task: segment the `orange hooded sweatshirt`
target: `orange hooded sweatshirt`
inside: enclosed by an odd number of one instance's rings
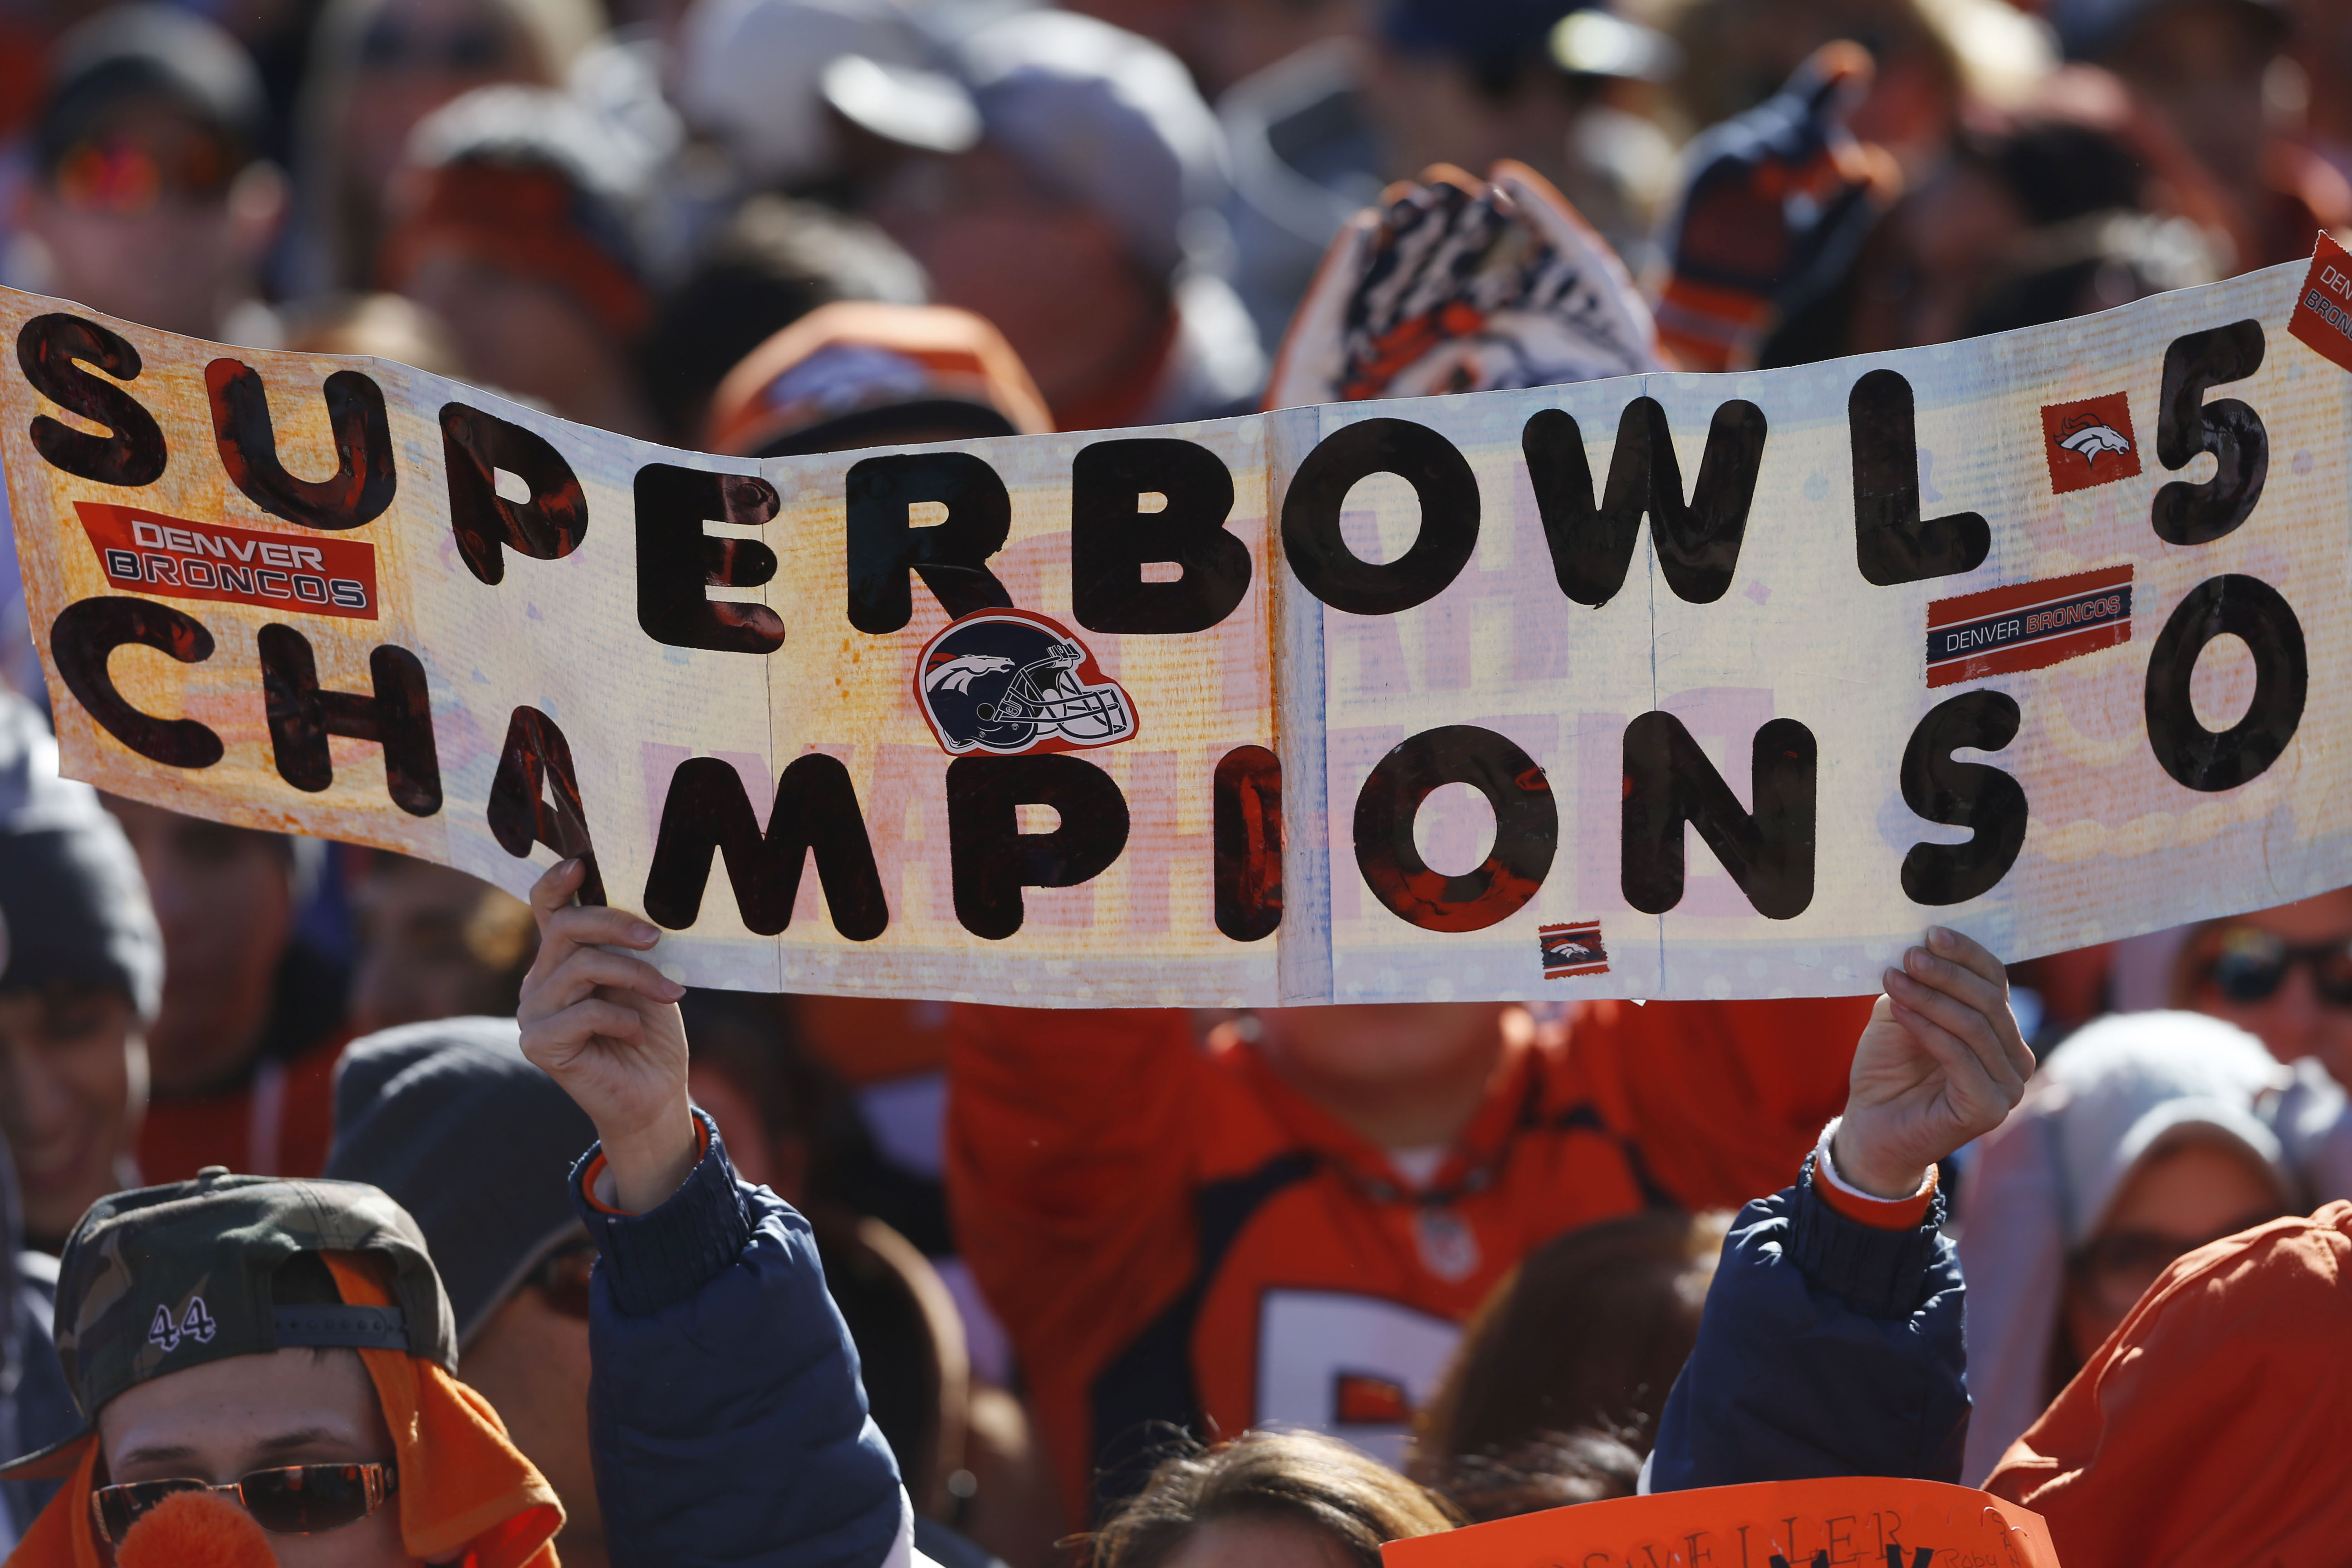
[[[395,1495],[405,1550],[419,1561],[464,1568],[560,1568],[552,1540],[564,1518],[553,1490],[508,1439],[502,1425],[487,1401],[436,1363],[394,1350],[358,1350],[369,1372],[393,1438],[401,1483]],[[85,1440],[70,1477],[0,1568],[105,1568],[90,1523],[89,1497],[100,1457],[95,1434]],[[391,1306],[394,1300],[368,1262],[344,1254],[322,1254],[347,1305]]]
[[[2177,1261],[1993,1471],[1985,1489],[2041,1514],[2066,1568],[2253,1568],[2352,1561],[2352,1202],[2337,1201],[2305,1218],[2284,1218],[2200,1249]]]

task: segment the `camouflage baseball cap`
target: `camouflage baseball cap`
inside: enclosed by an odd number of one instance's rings
[[[56,1301],[57,1347],[85,1425],[83,1432],[1,1467],[0,1479],[69,1474],[103,1405],[133,1385],[206,1363],[297,1346],[390,1349],[433,1361],[454,1372],[457,1354],[452,1313],[420,1230],[406,1212],[379,1188],[358,1183],[233,1174],[211,1166],[193,1181],[117,1193],[94,1204],[76,1226],[61,1258]],[[280,1265],[300,1253],[364,1254],[383,1259],[391,1278],[392,1307],[275,1304],[272,1279]]]

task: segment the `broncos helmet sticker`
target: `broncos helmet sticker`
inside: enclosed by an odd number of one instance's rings
[[[1123,689],[1102,675],[1090,652],[1059,624],[1032,612],[1007,608],[980,611],[950,624],[928,643],[918,657],[914,696],[942,748],[951,755],[972,753],[1011,755],[1094,748],[1126,741],[1139,729],[1133,707]]]

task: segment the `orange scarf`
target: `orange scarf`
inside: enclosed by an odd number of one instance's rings
[[[436,1363],[393,1350],[359,1350],[375,1387],[399,1468],[398,1503],[404,1549],[415,1560],[463,1568],[559,1568],[553,1539],[564,1518],[552,1489],[510,1442],[489,1404]],[[70,1477],[0,1568],[104,1568],[89,1517],[100,1450],[94,1434],[85,1439]],[[393,1300],[367,1258],[322,1253],[347,1305],[390,1306]]]

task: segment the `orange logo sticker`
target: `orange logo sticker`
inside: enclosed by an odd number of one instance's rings
[[[241,603],[274,610],[349,618],[379,619],[374,546],[363,542],[311,534],[295,535],[185,520],[109,503],[79,501],[74,504],[110,586],[148,596]]]
[[[2045,456],[2054,492],[2062,494],[2137,476],[2142,468],[2126,393],[2119,392],[2099,397],[2043,406],[2041,412],[2045,437]]]
[[[2342,368],[2352,371],[2352,255],[2323,231],[2318,235],[2311,265],[2289,326],[2290,334]]]

